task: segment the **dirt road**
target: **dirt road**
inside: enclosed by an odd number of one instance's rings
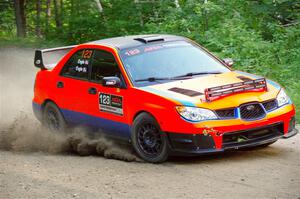
[[[22,49],[12,48],[6,49],[0,48],[0,133],[13,124],[14,118],[18,118],[21,111],[32,123],[26,126],[26,123],[14,129],[22,139],[13,141],[14,146],[7,150],[0,150],[0,198],[6,199],[17,198],[291,198],[296,199],[300,198],[300,134],[288,140],[280,140],[267,148],[248,151],[240,151],[205,157],[181,158],[174,158],[163,164],[156,165],[137,162],[126,162],[98,156],[88,156],[84,157],[63,153],[62,149],[58,150],[48,150],[50,145],[55,145],[62,140],[58,138],[53,138],[48,135],[41,138],[38,134],[32,132],[39,126],[32,114],[31,109],[32,88],[36,69],[32,66],[33,51],[29,49]],[[42,140],[47,141],[41,145],[36,144]],[[22,147],[17,144],[23,143]],[[29,148],[35,150],[25,150]]]

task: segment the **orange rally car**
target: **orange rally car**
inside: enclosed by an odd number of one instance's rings
[[[33,108],[36,117],[41,121],[51,130],[56,132],[65,131],[67,127],[78,125],[88,126],[114,137],[122,138],[131,143],[136,152],[140,157],[149,162],[161,162],[166,160],[169,155],[176,154],[197,154],[219,152],[229,149],[234,149],[272,144],[280,138],[288,138],[296,134],[295,123],[295,110],[294,106],[282,87],[270,80],[255,75],[233,70],[229,67],[233,64],[231,59],[220,60],[198,44],[186,38],[172,35],[137,35],[105,39],[79,45],[41,50],[36,50],[34,64],[41,69],[37,72],[34,89]],[[68,52],[55,64],[45,64],[45,56],[50,52]]]

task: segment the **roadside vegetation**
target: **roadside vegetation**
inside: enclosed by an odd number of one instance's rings
[[[73,44],[109,37],[136,34],[159,33],[166,33],[186,36],[198,42],[221,58],[230,57],[236,61],[233,68],[265,76],[278,82],[285,87],[295,104],[298,114],[297,121],[300,122],[300,12],[300,5],[299,1],[283,0],[238,0],[234,1],[216,0],[103,0],[35,0],[31,1],[17,0],[0,0],[0,46],[44,47]]]

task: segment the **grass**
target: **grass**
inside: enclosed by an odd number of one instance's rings
[[[60,41],[48,41],[44,39],[35,37],[18,38],[16,37],[0,37],[0,47],[10,47],[15,46],[13,47],[28,48],[48,48],[60,46],[62,45],[62,42]]]

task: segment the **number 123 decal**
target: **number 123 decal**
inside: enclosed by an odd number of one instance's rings
[[[99,92],[99,110],[105,112],[107,112],[123,116],[123,97]]]

